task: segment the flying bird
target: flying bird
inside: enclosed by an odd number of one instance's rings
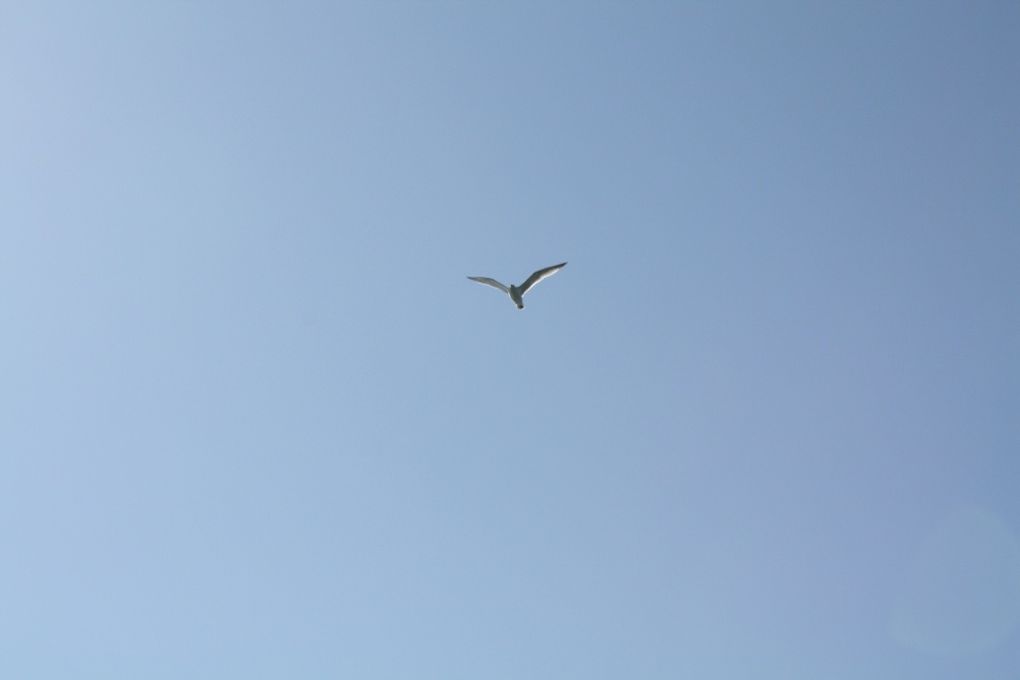
[[[492,278],[471,276],[466,277],[474,281],[494,287],[508,294],[519,310],[524,309],[523,297],[531,288],[539,282],[555,273],[564,267],[568,263],[564,262],[559,264],[547,267],[534,272],[528,278],[524,283],[519,286],[511,285],[508,287]]]

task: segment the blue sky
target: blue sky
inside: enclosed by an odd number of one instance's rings
[[[1020,8],[1014,3],[93,3],[13,3],[0,13],[0,556],[0,675],[13,678],[605,678],[1014,680],[1020,664],[1020,89]],[[535,268],[566,260],[569,266],[530,294],[525,311],[465,275],[520,282]]]

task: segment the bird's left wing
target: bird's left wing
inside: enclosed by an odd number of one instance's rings
[[[499,289],[505,293],[509,294],[509,289],[503,284],[491,278],[485,277],[481,277],[469,276],[468,278],[474,281],[494,287]]]
[[[541,269],[533,273],[520,287],[522,296],[529,291],[528,290],[539,282],[555,273],[567,265],[567,261],[559,264]]]

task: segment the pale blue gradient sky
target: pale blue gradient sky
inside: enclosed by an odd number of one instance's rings
[[[1015,680],[1020,660],[1020,6],[1015,3],[368,3],[18,2],[0,9],[0,670],[2,678],[593,678]],[[519,282],[534,268],[567,259],[568,268],[535,290],[523,312],[466,274]]]

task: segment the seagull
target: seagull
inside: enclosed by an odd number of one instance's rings
[[[538,270],[531,274],[525,282],[519,286],[511,285],[508,287],[492,278],[471,276],[467,277],[471,280],[497,288],[508,294],[510,298],[516,305],[519,310],[524,309],[523,297],[531,288],[539,282],[555,273],[567,265],[567,261],[559,264],[551,266]]]

